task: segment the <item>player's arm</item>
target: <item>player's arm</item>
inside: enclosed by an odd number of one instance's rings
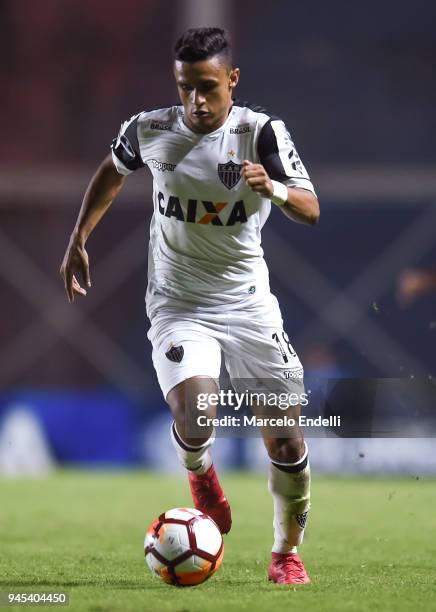
[[[86,286],[91,286],[88,254],[85,249],[86,242],[90,234],[106,212],[121,189],[127,175],[145,165],[141,156],[138,138],[138,122],[140,114],[134,116],[122,124],[118,137],[113,142],[111,148],[113,152],[104,159],[91,181],[86,191],[79,214],[62,263],[60,271],[70,303],[74,301],[75,294],[86,295],[86,290],[80,285],[76,275],[81,275]]]
[[[297,222],[313,225],[318,221],[320,213],[318,200],[308,174],[299,156],[283,121],[277,118],[272,118],[265,123],[260,131],[257,142],[257,150],[260,163],[255,163],[245,160],[243,167],[243,176],[250,187],[261,196],[269,199],[280,207],[286,216]]]
[[[78,217],[62,262],[60,273],[64,281],[65,288],[70,304],[74,301],[75,294],[86,295],[86,290],[80,285],[76,275],[81,275],[84,283],[87,287],[91,286],[88,254],[85,249],[86,240],[108,209],[124,183],[125,176],[118,172],[112,159],[112,155],[108,155],[103,161],[92,178],[85,193]]]
[[[297,222],[313,225],[317,223],[320,215],[319,203],[317,197],[310,191],[304,188],[292,187],[288,187],[283,183],[271,179],[262,164],[254,164],[247,160],[244,160],[243,171],[243,176],[250,188],[264,197],[269,199],[279,206],[287,217]]]

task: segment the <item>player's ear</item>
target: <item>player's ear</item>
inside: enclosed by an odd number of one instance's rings
[[[234,89],[237,85],[239,81],[240,72],[240,68],[232,68],[229,75],[229,85],[230,89]]]

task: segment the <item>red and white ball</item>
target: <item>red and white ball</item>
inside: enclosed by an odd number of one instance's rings
[[[222,563],[224,552],[224,545],[221,533],[213,520],[199,510],[187,508],[175,508],[160,515],[150,526],[146,534],[144,545],[144,552],[147,563],[153,574],[169,584],[180,586],[192,586],[202,583],[215,573]]]

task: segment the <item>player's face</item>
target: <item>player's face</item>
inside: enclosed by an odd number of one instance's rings
[[[174,66],[174,73],[181,101],[184,107],[185,115],[185,122],[189,128],[196,132],[203,133],[208,133],[217,129],[225,122],[232,104],[232,93],[239,80],[239,68],[231,68],[222,61],[218,55],[209,59],[193,63],[189,63],[176,60]]]

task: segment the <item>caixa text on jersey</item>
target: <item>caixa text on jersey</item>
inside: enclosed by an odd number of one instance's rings
[[[192,199],[188,199],[186,204],[182,205],[177,196],[169,196],[166,203],[164,193],[159,192],[157,196],[158,209],[161,214],[169,218],[174,217],[176,220],[189,223],[196,223],[206,225],[210,224],[216,226],[231,226],[237,223],[247,223],[247,214],[243,199],[234,203],[224,202],[215,202]]]

